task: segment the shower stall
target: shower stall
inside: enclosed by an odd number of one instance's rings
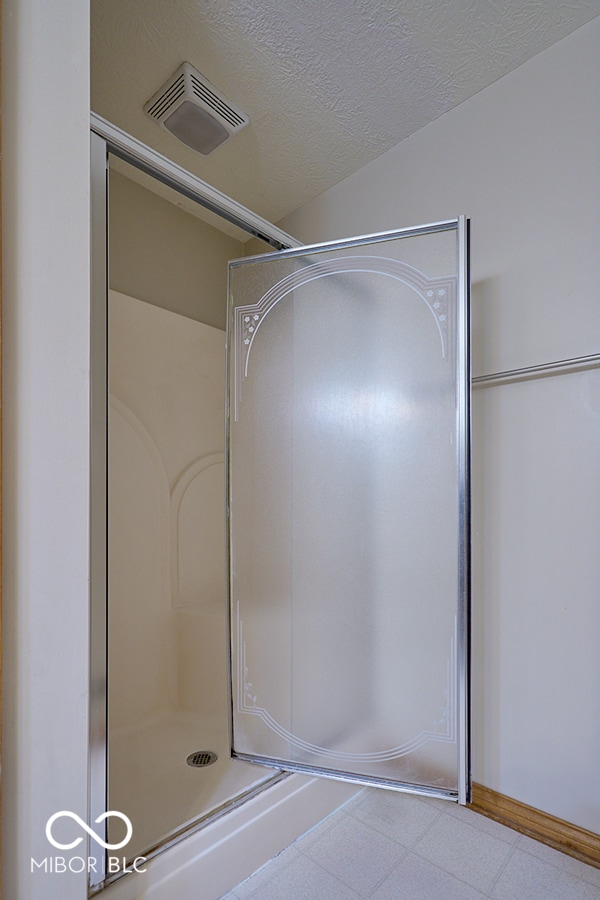
[[[96,511],[104,512],[107,539],[102,547],[102,514],[96,532],[92,634],[95,656],[91,774],[93,811],[118,810],[130,820],[133,834],[126,847],[127,859],[152,858],[199,824],[211,821],[284,777],[281,771],[231,759],[229,732],[225,534],[225,346],[227,259],[244,255],[246,232],[123,160],[99,141],[95,211],[98,244],[106,240],[106,285],[100,288],[93,330],[98,345],[95,404],[98,438],[95,445]],[[106,842],[118,844],[124,823],[117,817],[107,817]],[[122,871],[101,873],[95,889],[119,878]]]
[[[144,855],[168,836],[257,786],[276,773],[230,759],[227,708],[224,476],[224,407],[225,335],[221,330],[112,290],[109,296],[109,462],[108,687],[109,807],[126,813],[134,828],[127,852],[133,856]]]
[[[205,185],[200,202],[195,180],[125,135],[98,119],[93,142],[92,471],[91,822],[105,822],[107,846],[117,847],[123,837],[122,813],[132,825],[121,866],[92,873],[90,887],[120,898],[130,861],[142,858],[149,871],[135,875],[146,897],[178,871],[202,870],[207,897],[234,885],[214,875],[229,844],[239,880],[366,783],[464,801],[468,798],[468,279],[464,225],[458,221],[301,251],[291,238]],[[397,690],[416,678],[418,691]],[[314,699],[324,689],[329,699],[325,706]]]

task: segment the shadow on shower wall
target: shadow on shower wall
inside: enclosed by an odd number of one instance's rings
[[[228,718],[224,490],[225,331],[163,307],[170,305],[166,288],[160,306],[154,304],[161,279],[169,286],[173,258],[167,251],[151,263],[165,269],[153,278],[153,304],[114,289],[109,295],[109,590],[108,613],[108,808],[120,810],[132,820],[133,836],[127,847],[128,856],[142,855],[271,777],[275,771],[230,759]],[[149,258],[143,231],[148,204],[165,215],[171,227],[174,214],[194,228],[213,229],[145,190],[120,176],[111,182],[111,255],[117,274],[123,271],[123,247],[113,249],[115,219],[123,230],[123,209],[126,205],[128,242],[135,238]],[[222,268],[215,276],[223,291],[212,303],[225,309],[225,262],[213,259],[216,234],[203,265]],[[222,257],[242,255],[244,245],[223,235]],[[134,252],[129,284],[145,261]],[[132,229],[133,199],[140,197],[137,229]],[[189,755],[210,752],[197,761],[203,765],[188,765]],[[206,279],[197,288],[199,318]],[[154,225],[158,237],[166,224],[159,219]],[[152,276],[145,265],[139,286]],[[196,265],[204,250],[197,246]]]

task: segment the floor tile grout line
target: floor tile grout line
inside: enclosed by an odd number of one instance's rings
[[[381,830],[375,826],[370,824],[367,826],[392,840],[400,846],[409,849],[418,841],[422,838],[438,819],[445,814],[445,810],[438,809],[436,816],[427,824],[422,832],[410,845],[404,844],[395,838],[391,837],[388,832]],[[362,819],[350,813],[348,814],[356,821],[364,825],[368,824]],[[426,804],[428,808],[437,809],[437,808],[430,804]]]
[[[321,841],[321,837],[305,850],[299,850],[300,855],[307,857],[312,862],[319,866],[324,871],[336,878],[342,884],[354,892],[363,900],[367,900],[374,892],[389,876],[410,851],[410,848],[402,844],[370,825],[355,817],[351,816],[354,824],[363,826],[373,831],[375,835],[382,835],[387,837],[403,851],[402,855],[399,860],[395,861],[387,872],[373,887],[368,895],[363,895],[357,892],[349,885],[322,865],[310,855],[310,851]]]
[[[511,841],[505,839],[495,832],[483,827],[479,827],[479,826],[459,817],[453,816],[453,813],[447,813],[451,818],[455,818],[464,824],[476,830],[478,833],[486,835],[495,839],[505,844],[513,849],[517,849],[519,832],[507,826],[502,825],[502,823],[497,823],[515,835],[517,837]],[[489,822],[490,820],[481,815],[481,819],[486,822]],[[476,815],[480,814],[474,813]]]
[[[401,857],[395,862],[391,868],[373,887],[369,895],[370,898],[379,888],[392,874],[401,864],[411,852],[411,848],[407,848],[403,845],[398,844],[404,851]],[[368,900],[368,898],[364,899]]]
[[[472,825],[468,822],[455,816],[449,811],[441,810],[440,815],[433,820],[428,827],[412,846],[411,851],[422,860],[430,865],[434,865],[438,869],[446,874],[451,876],[467,886],[471,889],[477,890],[487,898],[490,897],[498,879],[516,850],[516,844],[512,844],[491,834],[483,828],[479,829],[476,825]],[[433,862],[429,858],[418,851],[417,845],[424,837],[433,826],[442,816],[446,816],[471,828],[476,832],[493,838],[504,844],[511,850],[505,862],[501,866],[487,893],[442,866]]]
[[[412,854],[427,865],[452,878],[456,881],[462,884],[471,891],[476,891],[486,897],[488,896],[487,894],[483,895],[483,891],[466,881],[462,878],[439,865],[428,858],[418,853],[414,848],[409,848],[397,865],[395,865],[386,878],[406,859],[406,857]],[[385,879],[381,879],[383,880],[378,884],[376,889],[382,884]]]
[[[340,885],[349,890],[357,897],[357,900],[366,900],[366,898],[336,875],[326,868],[316,860],[309,856],[307,852],[303,851],[300,851],[300,855],[315,865],[330,877],[334,878]]]
[[[455,816],[451,811],[443,814],[445,814],[477,830],[479,833],[486,834],[514,848],[518,841],[519,832],[509,826],[503,825],[503,823],[495,823],[517,836],[511,841],[507,840],[488,828],[480,826],[458,816]],[[478,817],[478,820],[488,823],[492,820],[472,810],[474,816]]]
[[[586,878],[569,870],[567,867],[554,862],[549,859],[540,856],[526,848],[526,846],[520,846],[517,844],[514,849],[519,851],[526,855],[531,859],[543,864],[551,866],[558,871],[570,876],[592,887],[599,888],[599,885],[587,880]],[[567,854],[562,854],[559,850],[533,838],[529,838],[534,842],[550,849],[564,856],[568,860],[573,860],[580,863],[585,866],[587,864],[580,860]],[[522,835],[525,837],[529,837],[529,835]],[[592,865],[590,868],[595,869]]]
[[[490,897],[490,893],[485,891],[479,887],[477,887],[463,878],[450,871],[440,864],[434,862],[426,856],[422,855],[413,847],[409,852],[413,854],[428,865],[433,867],[463,884],[471,890],[475,890],[487,898]],[[495,879],[490,889],[491,892],[495,884]],[[511,848],[511,852],[510,857],[515,848]]]
[[[425,828],[421,834],[413,842],[410,849],[414,849],[415,847],[425,836],[442,817],[452,815],[445,810],[439,809],[438,814]],[[435,809],[437,807],[431,807]]]
[[[398,846],[402,850],[408,852],[413,849],[416,843],[422,839],[437,819],[434,820],[426,826],[419,836],[409,843],[404,843],[392,836],[387,832],[376,827],[359,819],[354,819],[357,823],[372,829],[375,833],[388,839]]]
[[[534,844],[543,846],[553,851],[571,862],[579,863],[595,871],[599,871],[600,869],[586,862],[560,850],[553,846],[535,838],[521,831],[520,836],[534,842]],[[567,867],[551,861],[547,859],[543,859],[535,853],[529,850],[526,845],[516,846],[524,853],[536,859],[546,862],[551,865],[560,870],[571,874]],[[573,876],[583,881],[586,881],[585,877],[578,875]],[[599,887],[592,882],[586,882],[594,886]]]
[[[470,889],[479,890],[464,880],[440,866],[421,854],[415,849],[417,845],[441,818],[446,816],[457,821],[464,821],[454,817],[450,811],[436,807],[432,804],[425,804],[429,808],[436,811],[436,815],[431,820],[425,827],[418,837],[413,840],[410,845],[403,844],[373,826],[368,826],[379,833],[384,835],[394,841],[404,851],[401,857],[390,870],[374,887],[371,896],[406,858],[410,854],[412,853],[427,864],[433,866],[446,875],[449,875]],[[349,813],[351,817],[361,824],[366,825],[367,823]],[[486,833],[483,829],[479,829],[475,826],[469,826],[479,833]],[[467,825],[471,824],[467,822],[463,823]]]
[[[498,882],[505,870],[508,866],[515,853],[516,849],[516,845],[512,845],[510,853],[500,868],[490,887],[489,891],[487,892],[486,897],[491,898],[496,886]]]

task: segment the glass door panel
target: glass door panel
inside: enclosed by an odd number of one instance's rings
[[[228,451],[230,610],[232,641],[232,755],[272,765],[465,800],[468,792],[467,699],[468,507],[468,329],[465,222],[459,221],[233,261],[229,272],[229,398]]]

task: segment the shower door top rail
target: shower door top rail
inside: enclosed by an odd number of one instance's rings
[[[300,242],[296,239],[194,175],[96,113],[91,112],[90,122],[92,131],[106,141],[111,152],[145,172],[168,186],[173,188],[249,234],[265,241],[277,250],[286,248],[302,246]]]

